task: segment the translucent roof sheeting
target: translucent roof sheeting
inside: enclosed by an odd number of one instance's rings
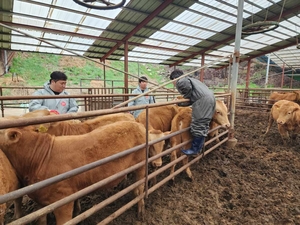
[[[98,10],[79,5],[72,0],[6,0],[0,2],[0,50],[39,52],[82,56],[104,60],[124,60],[126,56],[124,48],[127,44],[129,61],[164,64],[169,66],[184,65],[200,67],[202,56],[206,64],[213,68],[220,68],[229,65],[229,58],[234,52],[238,5],[239,0],[191,0],[187,1],[175,0],[127,0],[124,6],[110,10]],[[278,28],[262,33],[242,36],[240,49],[241,61],[246,61],[256,57],[270,54],[272,60],[280,66],[284,65],[296,69],[300,68],[300,49],[296,48],[300,34],[300,1],[290,0],[245,0],[243,6],[243,26],[265,21],[274,21],[280,23]],[[118,3],[122,0],[109,0],[113,3]],[[98,2],[90,3],[96,5],[102,4]]]

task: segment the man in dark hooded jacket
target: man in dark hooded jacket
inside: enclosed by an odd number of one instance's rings
[[[182,150],[183,153],[187,155],[195,155],[202,152],[202,148],[206,137],[209,130],[209,125],[215,111],[215,107],[216,103],[215,99],[214,94],[205,84],[200,81],[196,79],[192,78],[186,76],[172,82],[181,95],[186,99],[190,99],[190,103],[192,106],[192,114],[191,129],[191,133],[193,137],[191,148],[192,149]],[[170,74],[170,79],[173,80],[183,75],[183,71],[176,69]]]

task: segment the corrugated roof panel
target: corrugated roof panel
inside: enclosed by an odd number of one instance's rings
[[[266,44],[262,43],[253,42],[249,40],[245,39],[242,39],[241,42],[240,46],[241,44],[241,46],[246,47],[252,49],[259,49],[267,46]]]
[[[23,42],[25,46],[27,44],[25,43],[32,44],[36,44],[40,42],[36,39],[28,37],[25,38],[21,36],[12,36],[12,42],[18,42],[22,43]],[[31,31],[19,29],[20,31],[25,32],[30,35],[34,37],[41,37],[42,33],[38,31]],[[18,44],[19,45],[12,45],[12,49],[14,50],[18,50],[20,49],[15,49],[15,46],[17,46],[19,48],[20,45]],[[12,31],[12,34],[19,34],[18,32]],[[31,47],[29,48],[33,48],[35,47]],[[33,51],[32,49],[31,51]]]
[[[76,37],[72,37],[72,42],[80,43],[88,45],[92,45],[94,41],[93,39],[82,38]]]
[[[295,36],[295,35],[299,34],[300,30],[297,31],[297,25],[300,24],[300,18],[296,16],[287,21],[283,21],[280,23],[280,27],[279,27],[274,31],[280,31],[287,35],[291,36]],[[288,28],[290,29],[285,29]]]
[[[162,60],[149,59],[147,60],[139,58],[133,57],[128,57],[129,62],[130,61],[137,62],[143,62],[155,64],[159,64],[163,62]],[[121,58],[120,59],[120,60],[124,60],[124,57],[123,57]]]
[[[280,41],[280,39],[266,35],[263,33],[261,34],[254,34],[249,36],[244,39],[248,40],[249,38],[250,42],[252,40],[263,43],[267,45],[271,45],[275,43]]]
[[[179,43],[183,43],[187,45],[194,45],[198,43],[200,41],[198,40],[193,38],[189,38],[178,35],[175,35],[159,31],[155,33],[150,37],[150,38],[162,40],[162,41],[167,40],[171,42]]]
[[[14,1],[13,11],[17,13],[27,14],[32,15],[43,17],[47,17],[48,11],[49,11],[49,7],[41,6],[32,4],[28,2],[18,1]],[[51,4],[51,0],[45,0],[45,3]]]
[[[209,4],[210,5],[214,7],[215,8],[208,7],[197,3],[191,6],[190,8],[213,17],[220,18],[231,23],[235,23],[236,21],[236,17],[233,16],[228,14],[229,13],[232,14],[236,14],[236,12],[237,10],[232,7],[226,5],[220,2],[212,1],[201,1],[201,3]],[[222,9],[222,11],[221,11],[218,9]],[[225,12],[229,12],[227,13],[223,13]]]
[[[234,51],[234,46],[226,45],[228,46],[225,46],[217,50],[215,50],[209,53],[213,55],[226,56],[233,53]]]
[[[169,58],[169,56],[164,56],[160,55],[158,56],[154,54],[150,54],[145,52],[146,53],[143,53],[131,51],[132,52],[129,52],[128,56],[130,57],[147,58],[151,59],[151,58],[159,60],[165,60]]]
[[[32,46],[22,44],[18,44],[12,43],[11,46],[12,49],[16,51],[36,51],[36,48]]]
[[[277,28],[277,29],[272,31],[268,31],[268,35],[274,36],[281,40],[285,40],[293,36],[294,35],[290,35],[294,33],[295,35],[295,32],[292,32],[286,29],[282,28]]]
[[[89,11],[91,11],[85,7],[81,6],[73,1],[56,1],[55,4],[56,5],[60,7],[71,9],[72,9],[84,12]],[[52,1],[53,0],[50,0],[50,5]]]
[[[34,19],[17,16],[14,16],[12,21],[15,23],[18,23],[32,26],[43,27],[45,23],[45,21],[37,19]]]
[[[180,50],[184,50],[187,49],[187,46],[185,46],[178,44],[173,44],[162,42],[155,41],[151,40],[146,40],[143,43],[143,44],[147,44],[155,46],[158,46],[166,48],[172,48]]]
[[[44,36],[44,38],[49,39],[62,41],[67,42],[70,38],[70,36],[56,34],[50,33],[45,33]]]
[[[261,11],[261,8],[266,9],[268,9],[271,5],[276,3],[282,0],[272,0],[272,2],[269,0],[251,0],[251,4],[247,2],[244,3],[244,9],[243,18],[247,18]],[[237,4],[233,2],[236,0],[231,0],[231,1],[234,5],[238,5]],[[248,14],[245,10],[249,12],[251,14]]]
[[[165,25],[165,26],[160,29],[163,30],[164,30],[177,33],[181,33],[181,32],[185,34],[185,35],[189,35],[193,37],[193,36],[201,39],[205,39],[215,34],[214,32],[210,32],[202,29],[198,29],[193,27],[190,27],[173,22],[169,22],[169,23]]]
[[[32,44],[34,45],[40,43],[38,42],[41,42],[36,39],[30,38],[31,37],[17,36],[13,36],[12,40],[13,42],[17,42],[27,44]],[[41,36],[41,32],[37,31],[30,31],[30,35],[34,36],[35,37],[39,37]],[[12,31],[12,33],[13,35],[18,34],[20,34],[14,31]]]
[[[66,44],[65,42],[53,41],[49,42],[54,45],[47,44],[49,43],[41,42],[41,46],[48,46],[51,47],[49,46],[53,47],[53,45],[59,46],[60,48],[59,47],[60,50],[64,48]]]
[[[75,49],[83,51],[86,51],[89,47],[90,46],[86,46],[70,43],[69,43],[65,45],[65,48],[68,49]]]
[[[127,1],[129,6],[113,10],[96,10],[81,6],[72,1],[54,0],[11,0],[14,4],[14,9],[6,8],[0,5],[3,15],[0,16],[4,22],[15,23],[14,28],[21,24],[29,25],[25,31],[43,29],[41,34],[33,34],[51,41],[56,40],[66,47],[84,51],[85,46],[92,46],[87,51],[101,52],[101,56],[107,52],[118,42],[105,40],[100,38],[120,40],[133,30],[144,19],[156,10],[165,1],[157,0],[150,1],[140,0]],[[199,53],[204,52],[219,55],[232,54],[233,51],[238,0],[216,0],[184,1],[176,0],[168,5],[162,12],[134,34],[128,41],[130,42],[129,51],[134,49],[132,54],[137,55],[141,54],[151,57],[157,53],[157,58],[171,56],[162,63],[176,64],[179,60],[190,60],[199,57],[192,52]],[[286,0],[280,27],[274,30],[262,34],[250,35],[241,40],[241,54],[248,54],[242,55],[243,59],[251,58],[281,47],[290,45],[297,40],[293,37],[300,32],[300,16],[295,16],[300,10],[298,1]],[[244,10],[243,17],[249,19],[243,20],[243,24],[248,24],[252,21],[263,20],[267,14],[269,18],[278,18],[280,14],[284,0],[246,0],[244,4]],[[89,35],[93,35],[96,39],[77,39],[70,37],[70,34],[63,32],[71,32]],[[113,52],[109,59],[119,59],[124,52],[122,45],[117,50]],[[21,42],[19,33],[8,38],[0,36],[2,42],[9,41]],[[138,43],[153,45],[148,48],[134,48],[134,43]],[[11,33],[9,29],[0,27],[0,31],[4,33]],[[176,50],[155,49],[161,46]],[[23,45],[28,45],[36,42],[29,43],[27,38]],[[280,56],[292,62],[285,54]],[[9,18],[13,10],[13,22]],[[56,36],[50,33],[56,33],[66,37]],[[42,20],[34,19],[35,16],[43,18]],[[40,51],[40,48],[36,48],[30,51]],[[49,29],[49,28],[59,30],[56,32]],[[14,13],[22,14],[25,16],[19,16]],[[100,4],[99,1],[91,4]],[[121,0],[108,0],[112,2]],[[55,22],[51,20],[57,20],[62,22]],[[142,61],[148,61],[144,57]],[[290,51],[289,55],[294,54]]]
[[[142,47],[137,47],[133,49],[135,50],[134,51],[140,52],[144,52],[143,51],[155,54],[169,55],[171,56],[177,53],[179,51],[165,51],[157,49],[146,48]]]
[[[47,28],[59,30],[70,32],[75,32],[77,31],[77,27],[72,25],[67,25],[59,23],[53,22],[46,22],[45,27]]]
[[[97,37],[95,36],[100,36],[102,33],[102,31],[94,29],[79,28],[77,31],[77,33],[82,34],[91,35]]]
[[[96,27],[93,29],[106,29],[107,27],[111,22],[112,21],[106,20],[90,17],[85,17],[82,23],[84,25],[91,27]]]
[[[80,21],[82,17],[82,15],[76,13],[63,11],[64,10],[54,9],[53,9],[51,13],[50,18],[54,18],[56,20],[67,22],[74,23],[78,24]]]

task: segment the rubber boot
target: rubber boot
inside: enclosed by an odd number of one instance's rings
[[[186,155],[196,155],[202,152],[202,148],[205,140],[205,137],[203,136],[199,136],[201,137],[194,137],[192,141],[192,144],[191,149],[183,150],[181,151]]]

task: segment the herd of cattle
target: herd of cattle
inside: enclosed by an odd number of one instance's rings
[[[138,150],[83,173],[30,193],[29,197],[41,206],[46,206],[110,176],[145,160],[146,123],[148,122],[148,141],[154,141],[167,135],[190,126],[191,118],[191,108],[174,105],[167,105],[149,109],[147,121],[145,110],[135,119],[130,113],[119,113],[100,116],[82,121],[72,121],[52,122],[46,124],[4,129],[0,130],[0,187],[0,195],[13,191],[21,187],[33,184],[38,182],[121,152],[137,146],[142,146]],[[300,121],[300,106],[288,100],[276,101],[271,110],[271,115],[267,132],[272,124],[273,119],[277,121],[279,131],[285,141],[289,136],[289,132],[298,132],[297,128]],[[191,139],[190,132],[186,132],[170,137],[170,145],[165,145],[165,141],[160,141],[149,147],[149,154],[150,158],[160,153],[168,146],[173,147]],[[211,129],[220,125],[229,129],[228,110],[223,101],[217,100],[216,110],[210,125]],[[53,211],[56,219],[56,224],[62,224],[72,219],[73,215],[73,209],[77,207],[77,202],[71,202]],[[24,115],[20,118],[50,115],[47,110],[38,110]],[[136,179],[139,180],[145,177],[145,164],[134,171]],[[15,199],[15,217],[19,218],[21,214],[21,199]],[[138,203],[138,218],[144,218],[144,202],[142,198]],[[1,204],[0,209],[0,224],[4,224],[4,217],[6,210],[6,204]],[[121,177],[102,187],[104,189],[115,186],[126,177]],[[171,153],[171,161],[175,160],[181,153],[179,148]],[[162,164],[162,158],[151,161],[152,166],[159,168]],[[144,185],[140,184],[134,191],[136,196],[144,192]],[[191,171],[188,167],[186,171],[189,178],[193,179]],[[218,136],[218,130],[215,130],[208,137]],[[298,95],[296,91],[294,101],[299,100]],[[184,164],[188,163],[188,158],[184,157]],[[175,164],[171,169],[171,173],[174,173]],[[190,143],[183,147],[189,149]],[[285,94],[275,93],[281,97]],[[14,117],[9,119],[16,119],[21,117]]]

